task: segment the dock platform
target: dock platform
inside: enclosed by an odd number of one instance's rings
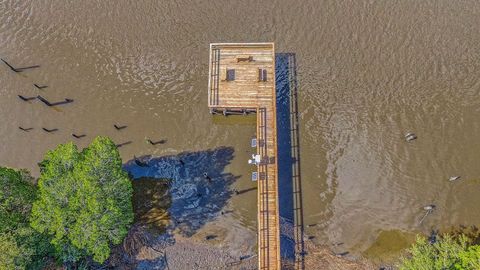
[[[267,269],[272,270],[281,268],[279,223],[277,149],[276,106],[275,71],[275,49],[273,43],[211,43],[210,49],[208,96],[208,105],[212,114],[245,114],[256,113],[257,119],[257,142],[256,151],[260,158],[257,164],[258,202],[258,269]]]

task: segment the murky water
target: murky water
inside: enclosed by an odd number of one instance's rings
[[[140,178],[132,181],[133,191],[133,196],[132,200],[135,222],[146,227],[152,232],[160,234],[164,232],[170,221],[168,210],[171,206],[172,200],[171,195],[168,190],[168,180],[151,178]]]
[[[302,179],[305,224],[319,224],[306,229],[308,235],[317,235],[316,241],[326,244],[345,243],[333,246],[338,252],[349,251],[357,254],[368,249],[382,231],[428,232],[432,228],[479,224],[480,152],[480,30],[480,5],[478,1],[301,1],[222,1],[4,1],[0,2],[0,56],[16,66],[39,64],[40,68],[14,73],[4,65],[0,65],[0,164],[27,168],[38,174],[36,164],[47,150],[58,144],[74,139],[70,133],[88,135],[76,141],[82,148],[96,135],[108,135],[118,143],[133,142],[120,148],[124,161],[142,155],[165,156],[187,151],[203,151],[222,146],[234,147],[233,159],[224,170],[238,177],[232,188],[247,190],[255,186],[249,179],[251,169],[246,162],[251,152],[249,141],[255,130],[253,122],[214,120],[207,112],[208,46],[210,42],[275,41],[277,52],[295,53],[297,69]],[[235,217],[248,227],[255,231],[256,192],[251,191],[232,198]],[[50,108],[37,101],[24,102],[18,98],[18,94],[28,97],[40,94],[53,102],[71,98],[74,103]],[[437,205],[436,211],[419,226],[423,206],[432,203]],[[402,137],[409,130],[419,135],[416,141],[407,144]],[[145,140],[168,140],[165,144],[151,146]],[[453,183],[447,181],[451,175],[462,175],[461,181]],[[54,133],[42,132],[41,127],[60,129]],[[48,85],[46,89],[37,90],[32,83]],[[35,128],[27,133],[19,130],[18,126]],[[118,132],[112,124],[128,125]]]

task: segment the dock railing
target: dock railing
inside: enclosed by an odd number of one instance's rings
[[[211,51],[210,58],[210,75],[211,77],[209,81],[209,87],[208,85],[209,90],[208,94],[209,106],[213,106],[218,105],[218,94],[220,75],[219,69],[220,61],[220,50],[212,47],[210,51]]]
[[[266,137],[266,108],[257,108],[257,153],[261,158],[261,162],[257,165],[258,175],[258,182],[259,188],[258,197],[258,201],[261,205],[258,214],[259,230],[258,241],[259,249],[264,251],[259,253],[261,265],[259,269],[268,269],[270,264],[269,244],[268,240],[270,239],[269,234],[271,234],[268,221],[269,219],[268,190],[268,170],[267,166],[268,162],[268,157]]]

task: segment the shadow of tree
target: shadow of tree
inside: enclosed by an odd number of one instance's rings
[[[224,173],[225,167],[230,163],[234,156],[234,149],[231,147],[220,147],[215,149],[196,152],[187,152],[169,156],[157,157],[146,156],[138,157],[137,161],[141,161],[142,167],[134,160],[130,160],[124,164],[124,169],[135,179],[146,177],[158,179],[161,181],[168,181],[169,191],[171,198],[171,203],[168,211],[171,221],[167,229],[176,229],[182,234],[186,236],[191,236],[207,222],[216,217],[232,195],[230,187],[233,182],[240,177],[229,173]]]
[[[122,244],[113,248],[111,258],[100,268],[105,267],[119,269],[168,269],[167,257],[164,251],[166,247],[175,244],[174,230],[184,236],[189,237],[208,222],[214,219],[232,196],[231,185],[239,176],[224,172],[225,167],[229,164],[234,157],[234,149],[230,147],[220,147],[211,150],[181,153],[177,155],[172,155],[159,157],[145,156],[137,157],[126,162],[123,167],[133,179],[134,191],[135,222]],[[157,181],[162,183],[153,183]]]

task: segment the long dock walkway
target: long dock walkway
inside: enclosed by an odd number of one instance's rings
[[[258,269],[281,269],[278,196],[276,107],[275,72],[275,51],[273,43],[212,43],[210,47],[209,80],[208,93],[208,103],[211,113],[217,114],[242,114],[257,113],[257,153],[258,211]]]

